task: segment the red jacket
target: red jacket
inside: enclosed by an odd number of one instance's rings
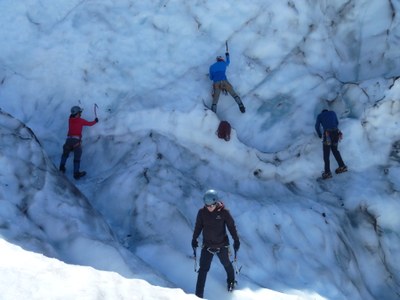
[[[97,123],[96,122],[95,120],[93,121],[88,121],[82,118],[78,117],[70,117],[69,120],[69,125],[68,136],[79,136],[81,139],[82,135],[82,132],[83,126],[92,126]]]

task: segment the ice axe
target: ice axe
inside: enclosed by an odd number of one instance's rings
[[[225,44],[226,48],[226,52],[225,53],[226,55],[229,54],[228,43],[228,42],[227,40]],[[224,94],[225,95],[229,94],[228,93],[226,89],[223,89],[222,91]]]
[[[97,110],[98,106],[95,102],[94,106],[94,110],[95,118],[97,118]]]
[[[198,272],[197,267],[197,258],[196,247],[193,247],[193,251],[194,265],[194,272],[198,273],[196,272]]]
[[[242,267],[243,266],[238,267],[237,258],[237,251],[235,250],[233,263],[234,265],[235,272],[238,276],[240,274]]]

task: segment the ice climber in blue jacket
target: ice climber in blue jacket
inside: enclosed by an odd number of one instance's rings
[[[330,152],[331,150],[337,162],[339,167],[335,171],[336,174],[342,173],[347,171],[347,167],[344,163],[342,159],[341,155],[338,149],[338,143],[341,138],[342,134],[338,128],[339,123],[335,112],[324,109],[317,117],[315,125],[315,129],[319,137],[322,138],[323,146],[324,170],[322,174],[323,179],[331,178],[332,176],[330,168]],[[323,129],[323,133],[321,133],[321,125]]]
[[[226,59],[224,60],[222,56],[218,56],[215,63],[210,66],[209,71],[209,77],[213,82],[213,92],[212,97],[213,95],[212,105],[211,109],[216,113],[217,105],[221,91],[225,91],[229,93],[235,100],[238,105],[241,112],[245,114],[245,108],[239,96],[234,90],[232,86],[228,81],[226,75],[226,68],[230,63],[230,59],[229,54],[227,51],[225,54]]]

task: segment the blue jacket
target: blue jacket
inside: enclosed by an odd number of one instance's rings
[[[226,55],[226,60],[224,61],[218,61],[211,65],[209,69],[209,77],[214,83],[217,82],[224,80],[227,80],[226,74],[225,74],[227,66],[231,63],[230,62],[229,54]]]
[[[324,131],[338,128],[338,124],[339,124],[336,113],[333,111],[323,110],[317,117],[315,125],[315,129],[317,133],[321,139],[322,135],[320,128],[322,124],[322,126]]]

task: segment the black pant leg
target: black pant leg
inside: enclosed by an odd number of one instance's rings
[[[326,172],[330,172],[330,154],[331,146],[324,143],[323,144],[323,151],[324,167],[324,171]]]
[[[67,160],[71,151],[73,151],[73,145],[70,138],[67,138],[67,139],[64,145],[63,146],[63,152],[61,157],[60,166],[65,166]]]
[[[345,166],[344,162],[343,161],[340,153],[337,146],[333,146],[333,144],[331,147],[332,153],[334,156],[337,162],[339,167],[341,167]]]
[[[235,281],[235,275],[234,271],[233,266],[229,258],[229,248],[225,247],[221,248],[219,253],[217,254],[219,259],[221,263],[224,267],[226,271],[227,275],[227,283],[230,283]]]
[[[338,149],[339,137],[339,132],[340,131],[336,130],[331,133],[332,140],[331,149],[332,153],[335,158],[337,162],[339,167],[341,167],[345,166],[340,153]]]
[[[196,286],[196,296],[203,298],[205,285],[207,274],[210,268],[211,263],[213,258],[213,254],[209,252],[206,248],[202,248],[201,252],[200,261],[200,265]]]

